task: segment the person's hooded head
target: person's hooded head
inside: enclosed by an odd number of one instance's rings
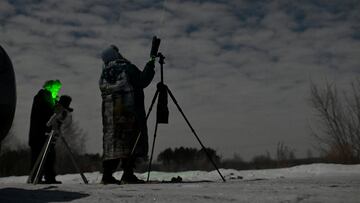
[[[121,59],[125,59],[124,58],[119,52],[119,49],[114,45],[110,45],[109,47],[104,50],[101,54],[101,57],[105,65],[107,65],[109,62]]]
[[[61,82],[58,80],[49,80],[44,83],[43,88],[51,93],[51,96],[52,98],[54,104],[55,102],[58,98],[58,94],[62,86]]]

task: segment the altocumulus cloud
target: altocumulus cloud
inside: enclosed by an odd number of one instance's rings
[[[100,107],[101,100],[97,84],[101,68],[101,61],[98,56],[102,49],[110,44],[117,44],[124,56],[141,68],[147,62],[152,36],[156,34],[162,38],[161,50],[166,56],[166,81],[176,96],[206,145],[216,149],[225,156],[231,156],[235,151],[246,158],[275,148],[277,142],[282,141],[294,148],[302,155],[310,147],[312,141],[306,127],[308,118],[312,115],[307,103],[309,79],[318,80],[329,78],[343,84],[359,74],[360,31],[359,26],[360,17],[358,1],[324,0],[287,1],[283,0],[201,1],[179,0],[153,1],[96,0],[78,1],[66,0],[62,1],[52,0],[34,1],[4,0],[0,1],[0,43],[7,49],[13,60],[16,69],[18,89],[18,104],[14,129],[17,136],[26,143],[32,98],[46,79],[58,78],[64,83],[62,93],[73,96],[74,117],[89,134],[87,144],[89,152],[102,152],[102,131]],[[170,104],[171,117],[169,126],[161,126],[157,152],[169,146],[198,146],[176,109]],[[150,103],[159,73],[146,92],[146,104]],[[154,122],[152,118],[149,122],[150,136]]]

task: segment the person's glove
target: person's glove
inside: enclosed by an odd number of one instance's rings
[[[156,57],[151,57],[147,64],[149,66],[154,68],[155,67],[155,63]]]

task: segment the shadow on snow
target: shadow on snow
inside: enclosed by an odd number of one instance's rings
[[[17,188],[6,188],[0,189],[0,202],[5,202],[9,203],[22,202],[27,201],[25,202],[36,203],[57,202],[72,201],[76,199],[84,198],[89,196],[88,194],[73,192],[54,190],[46,190],[54,187],[50,187],[48,188],[39,189],[33,190],[29,190]]]

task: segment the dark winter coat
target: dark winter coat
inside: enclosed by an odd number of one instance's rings
[[[143,157],[147,156],[148,150],[148,140],[145,109],[144,104],[144,94],[143,89],[149,85],[153,78],[155,73],[154,68],[154,62],[147,63],[143,71],[139,70],[136,66],[123,58],[109,61],[104,60],[105,64],[99,83],[103,99],[102,106],[103,128],[103,146],[104,160],[123,158],[128,158],[135,140],[139,133],[142,133],[134,155],[136,157]]]
[[[47,90],[41,89],[36,95],[33,100],[33,103],[31,113],[30,123],[29,142],[29,146],[33,148],[42,148],[42,147],[46,140],[47,136],[45,133],[51,131],[51,128],[47,127],[46,125],[52,115],[53,115],[54,111],[54,106],[52,103],[52,99],[51,92]]]

